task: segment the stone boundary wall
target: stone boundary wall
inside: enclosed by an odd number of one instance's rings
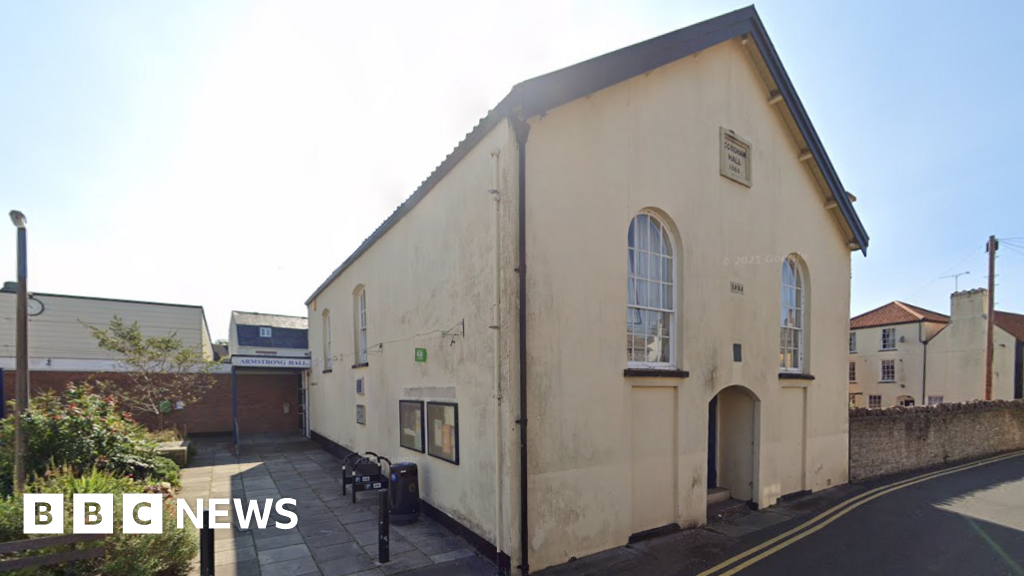
[[[914,407],[896,407],[881,409],[854,408],[850,410],[850,481],[855,482],[898,473],[922,469],[974,459],[1009,451],[1024,449],[1024,400],[1010,401],[977,401]]]

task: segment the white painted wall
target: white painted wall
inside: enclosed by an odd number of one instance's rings
[[[748,387],[757,396],[754,499],[765,507],[790,490],[818,490],[847,481],[847,352],[850,251],[810,171],[797,160],[800,152],[777,110],[768,105],[765,87],[739,42],[730,41],[530,119],[532,128],[527,146],[528,365],[530,388],[530,565],[534,570],[625,543],[651,501],[636,502],[636,451],[638,430],[661,430],[640,441],[673,445],[675,467],[671,490],[646,484],[638,489],[665,505],[675,502],[674,520],[685,527],[705,523],[708,401],[730,384]],[[674,225],[678,249],[679,357],[689,379],[625,378],[626,275],[627,229],[632,217],[648,207],[660,211]],[[780,258],[797,252],[809,268],[810,338],[808,361],[814,382],[779,379]],[[753,188],[747,188],[719,175],[719,127],[729,128],[753,144]],[[676,389],[673,419],[652,410],[641,429],[634,421],[638,397],[659,384]],[[732,362],[732,343],[743,344],[743,363]],[[730,281],[745,284],[745,295],[730,293]]]
[[[850,391],[863,393],[857,399],[857,406],[867,407],[869,395],[882,395],[882,408],[897,405],[900,397],[911,396],[917,406],[925,403],[924,394],[934,395],[930,389],[926,391],[923,385],[924,379],[925,346],[921,340],[929,342],[927,352],[928,356],[938,353],[930,340],[945,324],[936,322],[915,322],[851,330],[857,334],[857,351],[849,355],[849,361],[856,363],[856,382],[851,382]],[[883,382],[881,378],[882,360],[894,359],[895,371],[895,382]],[[886,328],[893,328],[896,332],[896,348],[892,350],[882,350],[882,331]],[[929,386],[934,379],[929,371]]]
[[[534,570],[626,543],[632,532],[669,521],[692,527],[706,522],[707,414],[709,400],[728,386],[751,401],[746,408],[735,403],[723,418],[725,444],[741,440],[732,430],[750,430],[749,496],[764,507],[790,491],[821,489],[847,482],[847,354],[850,254],[844,235],[778,111],[767,104],[766,88],[738,41],[731,41],[527,120],[532,127],[527,146],[527,255],[530,566]],[[518,559],[518,417],[516,228],[517,152],[511,128],[501,123],[425,197],[309,304],[312,430],[348,448],[420,463],[423,498],[488,539],[494,537],[494,446],[491,384],[492,204],[485,191],[491,187],[491,149],[501,149],[502,333],[504,549]],[[627,227],[639,210],[656,209],[673,225],[677,249],[678,357],[689,378],[625,378],[626,275]],[[461,462],[458,466],[398,447],[398,399],[455,400],[459,403]],[[779,378],[781,258],[797,253],[808,268],[807,363],[813,382]],[[719,127],[729,128],[753,144],[753,188],[719,176]],[[355,368],[354,290],[363,285],[368,295],[370,357],[368,367]],[[330,309],[334,357],[332,371],[323,371],[322,313]],[[465,318],[466,338],[437,335]],[[355,404],[366,405],[367,425],[355,424]],[[413,362],[415,347],[428,348],[428,363]],[[732,344],[743,344],[743,362],[733,363]],[[366,394],[355,395],[356,377],[365,377]],[[729,282],[744,283],[745,295],[732,294]]]
[[[945,402],[960,402],[984,398],[985,380],[986,318],[988,299],[987,289],[977,289],[954,293],[951,297],[951,321],[949,326],[937,335],[929,347],[928,382],[928,395],[942,395]],[[997,326],[994,331],[993,376],[993,399],[1012,399],[1015,355],[1015,338]]]
[[[488,190],[492,188],[492,150],[500,149],[502,216],[502,386],[507,399],[503,419],[507,443],[503,478],[515,477],[508,467],[512,458],[515,380],[513,346],[517,340],[515,298],[517,165],[514,138],[506,123],[499,124],[430,193],[311,302],[308,311],[312,368],[310,372],[310,410],[312,431],[359,453],[370,450],[397,460],[418,463],[422,498],[492,542],[495,534],[495,461],[492,324],[494,235],[494,202]],[[399,446],[399,399],[456,401],[459,405],[460,465],[456,465]],[[368,366],[357,369],[354,291],[359,285],[366,288],[369,345]],[[323,311],[330,310],[333,354],[332,371],[323,371]],[[506,525],[517,526],[510,517],[512,480],[505,480]],[[355,422],[355,405],[366,405],[366,425]],[[427,363],[414,362],[414,348],[427,348]],[[365,378],[365,395],[355,394],[355,378]],[[441,336],[443,330],[458,331],[464,319],[465,336]],[[506,550],[512,545],[513,530],[505,530]]]

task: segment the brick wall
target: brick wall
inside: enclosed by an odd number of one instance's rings
[[[850,410],[850,481],[856,481],[978,458],[1007,451],[1024,449],[1024,401],[967,402],[908,408],[896,407],[879,410],[857,408]]]
[[[293,432],[299,430],[298,397],[299,375],[286,373],[254,373],[238,372],[239,401],[238,406],[240,432],[243,436],[248,433],[275,432]],[[230,394],[228,401],[230,406]]]
[[[238,404],[239,424],[242,433],[271,432],[290,432],[298,430],[298,375],[285,373],[254,373],[238,372],[239,400]],[[166,427],[174,426],[190,434],[230,433],[232,429],[231,396],[231,374],[219,374],[215,376],[217,382],[199,402],[165,415],[164,422]],[[35,371],[31,373],[31,385],[32,395],[49,390],[61,390],[70,382],[83,382],[90,378],[118,381],[123,379],[125,375],[118,373],[95,373]],[[3,389],[5,401],[15,398],[16,371],[3,371]],[[152,427],[157,423],[155,416],[136,413],[132,416],[145,425]],[[283,411],[285,403],[289,404],[288,414]]]

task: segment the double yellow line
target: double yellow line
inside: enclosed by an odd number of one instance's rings
[[[731,576],[788,546],[820,530],[855,509],[875,499],[890,493],[928,480],[1024,455],[1024,451],[1015,452],[993,457],[918,476],[875,488],[842,502],[801,525],[725,561],[699,574],[698,576]]]

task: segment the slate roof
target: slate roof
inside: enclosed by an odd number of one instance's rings
[[[851,198],[843,186],[781,62],[755,8],[749,6],[517,84],[502,101],[480,121],[405,202],[400,205],[305,301],[307,306],[350,265],[407,213],[503,119],[528,119],[564,104],[650,71],[734,38],[750,39],[763,60],[763,66],[775,85],[773,92],[781,98],[796,130],[804,140],[817,174],[826,185],[841,214],[840,220],[847,226],[858,248],[866,253],[869,237],[853,207]]]
[[[1024,315],[1020,314],[997,311],[995,313],[995,325],[1012,335],[1018,340],[1024,341]]]
[[[950,321],[949,316],[909,304],[897,301],[887,304],[852,318],[850,324],[851,329],[857,329],[919,322],[924,321],[946,323]]]
[[[229,356],[229,349],[227,345],[214,343],[212,346],[215,361],[218,361]]]
[[[249,312],[232,311],[232,318],[236,325],[263,326],[272,327],[300,329],[304,330],[308,328],[308,319],[304,317],[266,314]]]

